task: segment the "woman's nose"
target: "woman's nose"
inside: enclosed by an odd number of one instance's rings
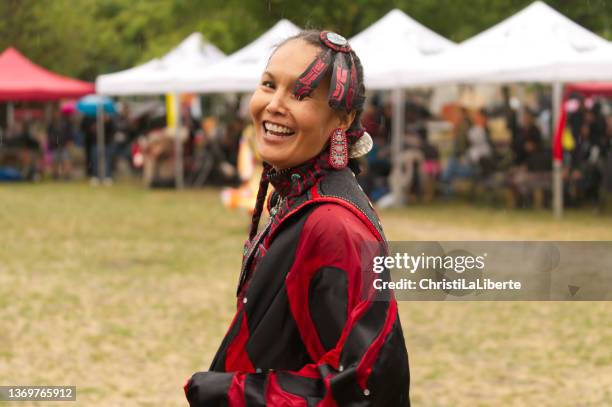
[[[278,114],[283,115],[287,113],[287,109],[286,98],[285,92],[278,91],[274,93],[274,94],[269,102],[266,107],[266,111],[271,114]]]

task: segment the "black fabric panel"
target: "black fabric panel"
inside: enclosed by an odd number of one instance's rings
[[[227,349],[234,339],[238,334],[242,323],[243,313],[241,312],[236,319],[235,322],[223,340],[213,360],[209,369],[210,371],[223,372],[225,371],[225,365],[226,355]]]
[[[250,359],[256,368],[269,369],[298,370],[308,363],[313,363],[309,356],[298,330],[297,326],[289,307],[286,291],[282,290],[275,298],[269,309],[275,310],[265,315],[255,331],[251,333],[246,349]]]
[[[322,365],[318,365],[317,368],[322,378],[325,378],[330,374],[334,372],[331,366],[327,364],[320,364]]]
[[[360,210],[366,216],[385,240],[383,229],[378,217],[370,204],[369,200],[361,188],[349,167],[339,171],[332,171],[323,178],[318,187],[320,195],[324,197],[334,197],[342,199],[352,204]]]
[[[347,276],[344,270],[333,267],[324,267],[317,271],[311,280],[309,290],[309,306],[310,314],[324,349],[328,351],[335,347],[345,325],[348,311],[348,285]]]
[[[245,306],[250,335],[246,347],[250,359],[256,368],[298,370],[306,364],[314,362],[309,357],[290,309],[285,284],[285,279],[294,261],[300,234],[307,218],[307,214],[289,219],[281,226],[282,230],[272,242],[266,254],[257,265],[247,291],[247,302]],[[314,207],[309,207],[307,211],[311,211]],[[282,346],[273,346],[273,344],[282,344]]]
[[[284,224],[280,226],[283,230],[275,236],[266,254],[256,266],[245,296],[253,301],[247,301],[244,307],[246,311],[249,331],[254,332],[260,322],[269,310],[270,306],[280,291],[284,288],[285,278],[294,262],[301,232],[308,216],[302,216],[297,219],[288,219]]]
[[[234,375],[233,373],[205,372],[198,372],[193,375],[188,388],[186,394],[190,407],[228,407],[227,394]]]
[[[354,363],[358,363],[377,336],[379,335],[384,325],[389,303],[381,301],[374,301],[362,316],[355,324],[348,335],[340,356],[340,361],[345,367]]]
[[[246,376],[244,388],[246,407],[266,407],[265,394],[265,388],[266,384],[267,374],[259,373],[254,374],[249,374]]]
[[[394,407],[410,407],[409,392],[410,375],[409,370],[408,355],[406,350],[405,343],[399,318],[397,318],[372,368],[372,372],[368,380],[368,387],[371,393],[370,397],[375,405]],[[388,373],[393,371],[393,375]]]
[[[339,406],[361,407],[379,405],[375,404],[370,404],[369,399],[363,394],[363,390],[359,387],[357,379],[356,368],[354,366],[349,368],[345,368],[344,371],[337,374],[330,381],[330,385],[333,397]],[[388,372],[388,374],[393,374],[392,372]]]
[[[316,379],[299,376],[283,372],[278,372],[277,375],[278,382],[281,388],[285,391],[301,397],[306,400],[308,407],[315,407],[317,403],[323,399],[325,392],[325,385],[321,379]]]

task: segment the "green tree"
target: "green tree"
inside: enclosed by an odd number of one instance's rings
[[[126,68],[164,54],[192,32],[200,32],[211,42],[228,54],[247,44],[283,17],[304,28],[323,28],[335,30],[350,38],[394,8],[398,8],[438,33],[456,42],[462,41],[501,21],[530,4],[530,0],[345,0],[305,2],[296,0],[88,0],[77,1],[69,0],[39,1],[35,0],[2,0],[0,4],[0,49],[14,45],[35,62],[60,73],[93,81],[97,75]],[[612,2],[605,0],[585,0],[581,1],[549,0],[549,4],[578,23],[607,38],[612,38],[610,19],[612,15]]]

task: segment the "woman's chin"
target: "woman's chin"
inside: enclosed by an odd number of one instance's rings
[[[290,160],[291,152],[291,148],[288,148],[289,146],[285,144],[271,144],[266,142],[266,140],[262,140],[262,142],[258,144],[258,152],[262,159],[272,165],[276,167],[283,164]]]
[[[258,149],[259,156],[266,162],[276,168],[282,167],[284,163],[286,163],[288,157],[284,154],[276,149],[272,149],[265,147]]]

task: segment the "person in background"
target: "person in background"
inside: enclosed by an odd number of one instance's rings
[[[138,122],[135,118],[131,117],[130,110],[128,104],[123,104],[121,111],[115,122],[116,124],[116,130],[111,149],[112,153],[111,158],[111,169],[118,170],[121,168],[127,168],[129,172],[133,168],[132,161],[132,145],[139,135]]]
[[[424,180],[423,181],[423,197],[426,203],[433,200],[435,195],[435,187],[442,171],[442,168],[440,162],[440,156],[438,148],[429,141],[429,133],[426,126],[422,126],[419,130],[419,135],[422,142],[421,146],[424,158],[423,167]]]
[[[40,143],[31,133],[29,123],[25,123],[21,121],[17,120],[7,129],[5,138],[1,146],[2,148],[0,156],[0,166],[6,166],[11,167],[16,179],[36,180],[40,175],[38,166],[41,150]]]
[[[364,172],[360,174],[358,179],[366,194],[375,202],[390,191],[386,182],[391,170],[390,155],[390,146],[387,141],[384,112],[379,97],[375,96],[371,100],[363,114],[362,119],[362,123],[364,128],[371,136],[373,140],[373,148],[366,156],[366,167]]]
[[[95,139],[96,135],[95,130],[93,134],[94,140],[91,149],[92,178],[90,179],[90,183],[95,186],[102,182],[106,185],[110,185],[114,182],[112,180],[113,160],[114,154],[113,147],[114,147],[113,143],[116,130],[116,126],[112,117],[108,115],[104,115],[104,170],[103,175],[99,173],[100,169],[98,163],[99,158],[97,140]],[[93,128],[95,129],[95,118],[94,120]]]
[[[493,145],[490,136],[488,127],[487,112],[482,108],[479,113],[478,120],[473,123],[468,132],[469,146],[466,153],[468,160],[480,178],[486,177],[492,170],[493,165],[492,161],[493,157]]]
[[[52,119],[47,129],[47,147],[51,154],[52,158],[52,175],[54,179],[70,179],[72,175],[72,162],[70,154],[70,146],[73,145],[75,138],[75,129],[71,120],[66,114],[62,114],[59,110],[55,110]]]
[[[85,115],[82,119],[80,127],[83,138],[83,143],[85,155],[86,176],[90,177],[93,183],[94,171],[93,157],[92,155],[93,147],[96,143],[96,118]]]
[[[589,120],[589,129],[590,137],[593,143],[599,147],[600,149],[604,149],[606,147],[607,121],[605,117],[602,112],[602,106],[601,102],[597,101],[593,105],[591,110]]]
[[[552,153],[544,145],[541,131],[537,124],[535,113],[526,107],[523,111],[522,125],[519,131],[518,143],[513,146],[513,151],[515,166],[507,173],[506,180],[508,204],[512,207],[521,207],[532,206],[538,208],[544,207],[545,193],[551,183],[550,174],[552,166]]]
[[[373,145],[372,149],[366,156],[366,169],[363,174],[360,174],[359,180],[364,189],[365,193],[375,202],[389,192],[388,181],[388,177],[391,171],[390,152],[390,147],[386,142],[384,134],[378,133],[373,138]]]
[[[585,101],[583,96],[579,94],[575,94],[570,98],[578,102],[577,108],[568,115],[567,122],[574,140],[577,140],[580,136],[582,126],[586,116],[586,110]]]
[[[236,116],[231,119],[220,141],[220,145],[226,162],[236,169],[237,168],[238,154],[242,133],[245,127],[244,122],[240,117]]]
[[[464,107],[460,107],[459,114],[454,129],[454,135],[452,152],[447,165],[442,174],[441,179],[443,186],[443,192],[445,196],[450,196],[453,192],[452,183],[457,178],[469,178],[473,173],[473,168],[466,154],[470,145],[470,139],[468,134],[473,125],[473,123],[469,115],[469,111]]]
[[[516,165],[528,164],[528,162],[542,150],[542,137],[541,132],[536,123],[535,114],[530,109],[526,108],[523,111],[523,118],[522,125],[519,131],[519,139],[514,151]]]
[[[602,143],[605,137],[605,122],[601,123],[601,110],[594,105],[592,109],[586,111],[585,117],[580,130],[579,137],[572,155],[570,174],[570,197],[576,204],[583,199],[592,202],[596,202],[599,196],[599,189],[602,178],[601,168],[602,166]]]
[[[379,96],[375,95],[371,100],[363,114],[362,122],[364,127],[373,138],[380,136],[383,136],[383,143],[386,136],[385,131],[385,124],[386,120]]]
[[[505,120],[506,127],[511,137],[511,144],[513,149],[515,148],[514,146],[518,145],[518,139],[519,133],[518,128],[517,111],[513,106],[511,94],[510,89],[507,85],[502,88],[503,103],[502,108],[502,114]]]

